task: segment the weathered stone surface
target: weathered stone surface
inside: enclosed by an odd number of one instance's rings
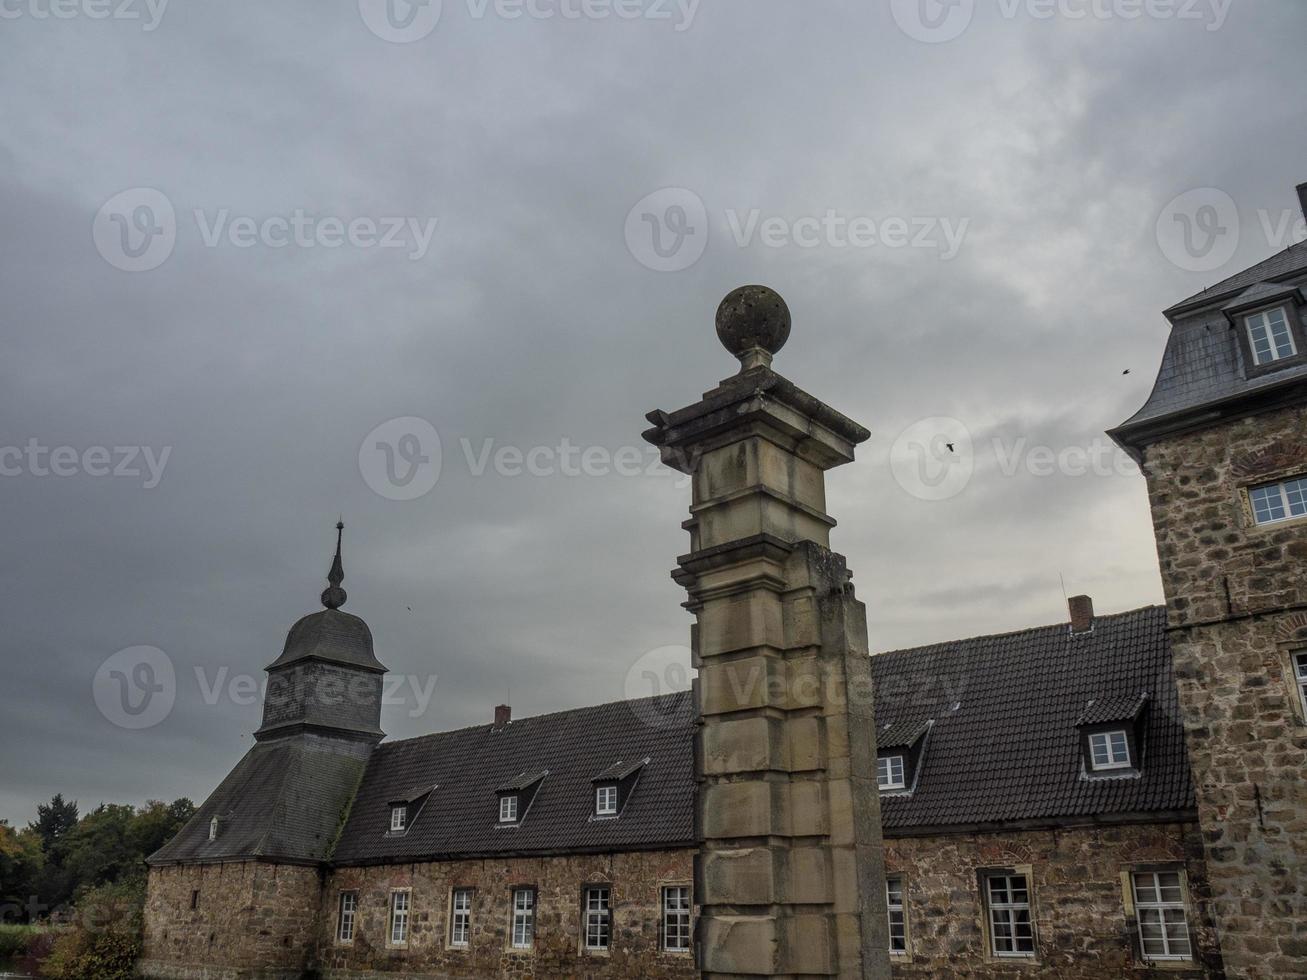
[[[1307,521],[1256,527],[1244,508],[1241,489],[1307,472],[1307,410],[1299,405],[1165,440],[1148,448],[1145,465],[1169,615],[1177,681],[1195,779],[1223,953],[1231,975],[1256,979],[1307,975],[1307,954],[1301,941],[1307,922],[1307,780],[1302,776],[1307,734],[1290,669],[1290,655],[1307,647]]]
[[[1008,978],[1049,977],[1101,980],[1105,978],[1174,976],[1223,977],[1211,914],[1200,833],[1196,824],[1137,825],[887,839],[885,844],[887,872],[904,877],[909,955],[894,958],[894,976],[909,978]],[[1128,913],[1122,874],[1149,865],[1183,866],[1188,880],[1191,906],[1190,925],[1199,959],[1191,964],[1166,964],[1165,971],[1142,961],[1138,954],[1137,924]],[[980,873],[986,869],[1029,866],[1038,953],[1032,961],[1006,962],[988,955],[983,924],[985,914],[980,889]]]

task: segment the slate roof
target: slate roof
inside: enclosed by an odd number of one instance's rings
[[[340,864],[443,858],[693,846],[693,703],[688,692],[516,720],[500,730],[490,724],[379,745],[375,750],[333,857]],[[620,819],[592,820],[594,801],[592,778],[622,760],[650,759]],[[498,826],[498,791],[548,770],[519,825]],[[437,786],[404,835],[390,835],[387,804],[415,785]]]
[[[282,654],[268,669],[278,669],[306,659],[318,659],[377,672],[385,672],[385,667],[375,658],[372,634],[365,621],[358,617],[335,609],[325,609],[300,618],[290,629]]]
[[[1100,818],[1145,813],[1190,812],[1196,807],[1174,682],[1164,607],[1150,607],[1097,618],[1091,632],[1072,635],[1066,623],[994,636],[986,636],[877,655],[872,658],[878,724],[898,727],[934,720],[913,793],[882,797],[882,822],[886,833],[1030,820]],[[1150,702],[1139,778],[1093,781],[1083,778],[1077,723],[1090,700],[1132,699],[1147,690]]]
[[[1307,284],[1307,241],[1296,245],[1167,310],[1173,325],[1153,389],[1143,407],[1110,434],[1128,439],[1130,430],[1229,400],[1307,381],[1307,362],[1247,377],[1240,345],[1218,301],[1248,294],[1251,299],[1268,283]]]
[[[299,735],[256,744],[173,839],[149,858],[151,864],[215,862],[256,858],[314,864],[328,857],[344,811],[362,778],[370,745]],[[220,820],[218,839],[208,841],[210,820],[215,814]]]

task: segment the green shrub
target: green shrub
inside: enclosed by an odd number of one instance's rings
[[[42,974],[54,980],[128,980],[135,976],[135,967],[142,951],[144,888],[143,878],[133,878],[126,881],[87,890],[75,901],[77,913],[72,927],[58,934],[49,956],[41,965]]]
[[[23,925],[0,925],[0,960],[17,960],[24,959],[28,954],[29,947],[33,940],[42,932],[38,927]]]

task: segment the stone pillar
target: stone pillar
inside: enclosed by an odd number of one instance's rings
[[[695,753],[698,780],[696,890],[701,910],[697,938],[699,966],[704,978],[791,977],[889,978],[887,930],[870,667],[864,606],[855,598],[844,558],[828,549],[832,520],[825,510],[824,472],[854,458],[854,446],[870,437],[867,430],[793,385],[769,367],[790,331],[790,314],[779,294],[751,285],[728,295],[718,312],[716,331],[743,367],[695,404],[673,413],[653,412],[645,439],[658,446],[666,463],[692,477],[691,548],[672,575],[688,592],[687,608],[698,618],[692,632],[699,724]]]

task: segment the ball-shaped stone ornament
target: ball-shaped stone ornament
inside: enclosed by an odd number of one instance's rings
[[[736,289],[727,295],[719,307],[716,316],[716,330],[720,340],[727,350],[738,357],[759,347],[771,354],[777,353],[787,341],[791,327],[791,314],[783,298],[772,289],[759,285],[748,285]]]

